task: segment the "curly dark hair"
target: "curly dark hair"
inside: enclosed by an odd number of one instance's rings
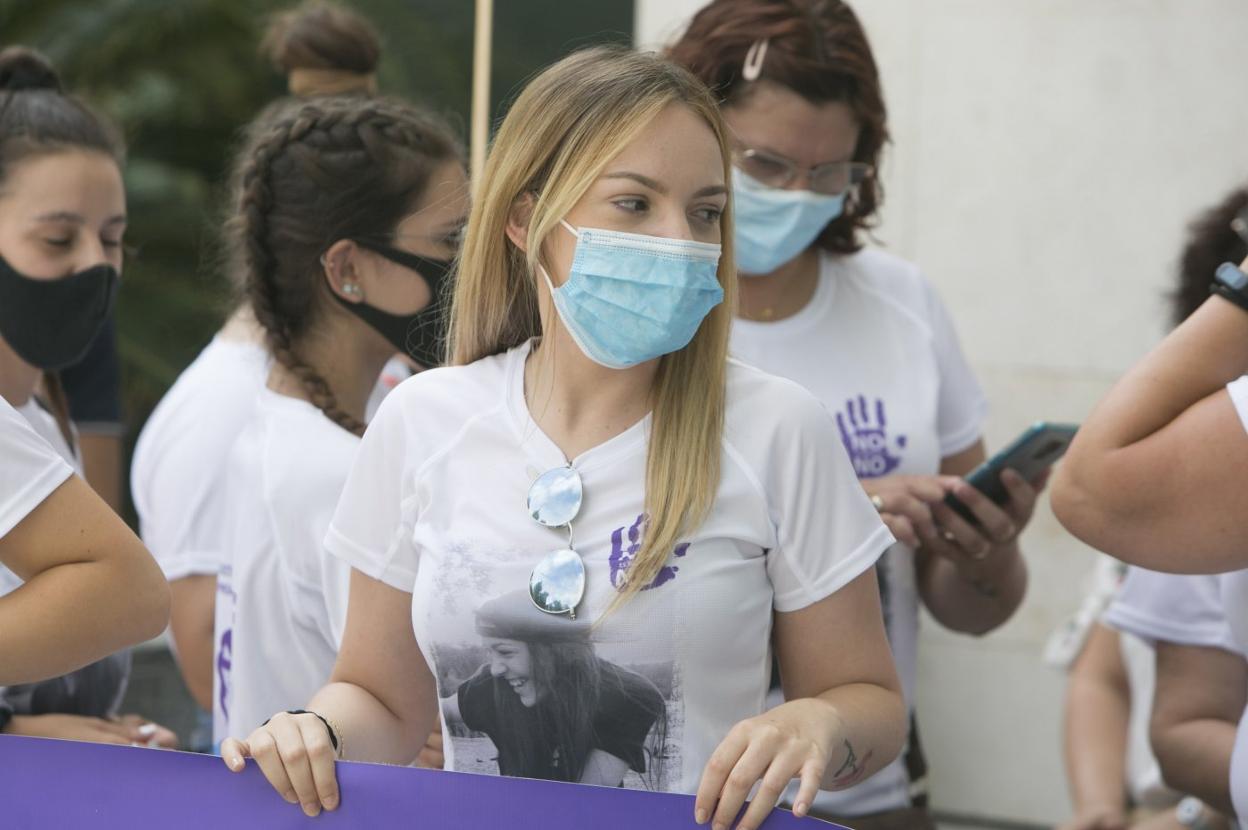
[[[854,159],[878,169],[882,149],[888,141],[887,116],[878,70],[865,31],[851,7],[840,0],[714,0],[696,14],[681,38],[667,50],[667,57],[687,68],[711,88],[726,108],[749,91],[752,83],[742,77],[742,67],[752,46],[761,39],[769,39],[759,79],[782,85],[815,104],[841,102],[849,106],[861,128]],[[884,194],[878,177],[872,175],[859,185],[855,198],[847,203],[845,213],[828,224],[816,241],[822,248],[835,253],[853,253],[861,248],[857,231],[871,227]]]
[[[1197,216],[1188,226],[1188,237],[1179,261],[1177,286],[1166,295],[1170,303],[1170,320],[1176,327],[1195,311],[1209,296],[1209,289],[1215,270],[1224,262],[1241,263],[1248,255],[1248,243],[1230,225],[1240,214],[1248,211],[1248,184],[1231,191],[1220,203]]]

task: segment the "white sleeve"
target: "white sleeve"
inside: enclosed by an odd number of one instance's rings
[[[384,400],[365,433],[329,528],[325,544],[330,552],[370,577],[409,593],[413,591],[420,556],[413,539],[417,508],[413,477],[416,461],[405,419],[402,396],[393,393]]]
[[[73,470],[58,453],[33,430],[21,415],[6,402],[0,399],[0,475],[0,537],[4,537],[73,474]]]
[[[230,446],[187,437],[172,442],[167,438],[178,431],[169,423],[170,413],[158,406],[139,438],[131,468],[131,491],[139,518],[140,536],[170,582],[194,575],[216,575],[225,560],[224,544],[226,523],[224,490],[225,464],[220,451]]]
[[[957,454],[971,447],[980,439],[988,410],[987,399],[962,350],[955,328],[946,308],[930,282],[924,279],[928,316],[932,329],[933,346],[939,373],[939,389],[937,407],[937,427],[941,458]]]
[[[1118,596],[1102,619],[1106,624],[1139,637],[1151,644],[1158,641],[1183,645],[1220,648],[1235,651],[1234,641],[1222,606],[1218,576],[1166,574],[1134,567],[1129,568],[1127,577]]]
[[[141,535],[169,582],[196,575],[217,575],[226,558],[223,529],[225,522],[224,470],[211,474],[212,482],[204,485],[196,498],[175,485],[186,481],[170,481],[171,487],[154,487],[151,508],[146,519],[140,521]]]
[[[766,495],[777,542],[767,555],[767,570],[775,591],[774,608],[781,612],[796,611],[828,597],[874,565],[894,539],[869,501],[853,470],[832,417],[813,397],[794,386],[793,400],[778,401],[787,417],[773,439],[761,484]]]
[[[1227,389],[1235,408],[1246,431],[1248,431],[1248,376],[1244,376],[1228,384]]]

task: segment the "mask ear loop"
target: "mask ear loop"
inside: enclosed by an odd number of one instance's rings
[[[769,39],[764,38],[753,43],[745,56],[742,68],[742,79],[748,82],[756,81],[761,75],[769,42]]]

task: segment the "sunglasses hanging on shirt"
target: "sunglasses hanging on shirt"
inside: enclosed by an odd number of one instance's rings
[[[568,531],[568,546],[550,552],[532,570],[529,582],[529,592],[534,605],[543,612],[558,615],[566,614],[571,619],[576,619],[576,609],[584,597],[586,578],[584,562],[573,546],[571,523],[579,513],[583,503],[583,486],[579,473],[569,465],[547,471],[536,479],[529,490],[527,505],[531,517],[541,525],[556,529],[566,527]]]

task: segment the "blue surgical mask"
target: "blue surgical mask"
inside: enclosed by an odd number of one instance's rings
[[[717,275],[721,246],[716,244],[588,228],[576,229],[561,220],[561,224],[578,239],[567,281],[555,289],[546,270],[542,268],[558,314],[575,342],[589,359],[607,368],[624,369],[682,349],[692,340],[705,316],[724,299]]]
[[[830,196],[803,190],[792,190],[769,187],[735,168],[733,172],[733,203],[735,234],[735,255],[740,274],[747,276],[765,275],[792,260],[813,243],[827,225],[843,213],[846,193]]]

